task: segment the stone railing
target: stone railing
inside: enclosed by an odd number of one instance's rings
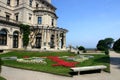
[[[7,21],[6,17],[0,16],[0,20],[3,21],[9,22],[17,24],[20,24],[21,22],[11,19],[8,19]]]

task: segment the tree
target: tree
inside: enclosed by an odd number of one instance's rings
[[[119,39],[116,41],[115,42],[113,45],[113,50],[117,52],[120,52],[120,39]]]
[[[86,53],[87,52],[85,48],[83,46],[79,46],[78,49],[78,50],[84,52],[82,53]]]
[[[86,49],[82,46],[78,47],[78,50],[84,50]]]
[[[97,49],[103,51],[107,48],[107,46],[105,42],[105,40],[99,40],[98,44],[97,45]]]
[[[110,49],[111,48],[113,43],[114,43],[114,39],[112,38],[106,38],[104,39],[105,41],[106,46],[107,44],[108,49]]]
[[[98,44],[97,45],[97,49],[100,50],[105,51],[106,49],[110,49],[114,41],[114,39],[112,38],[106,38],[103,40],[99,40]]]

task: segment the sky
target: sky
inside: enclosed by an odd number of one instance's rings
[[[57,26],[60,27],[67,29],[69,32],[67,33],[66,42],[67,46],[71,45],[75,47],[78,46],[84,46],[86,48],[96,48],[96,46],[99,40],[107,38],[113,38],[115,41],[120,38],[120,0],[52,0],[52,4],[57,8],[56,13],[59,18],[58,19]]]

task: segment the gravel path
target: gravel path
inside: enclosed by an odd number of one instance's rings
[[[103,72],[101,73],[88,74],[82,75],[71,77],[67,77],[55,75],[46,73],[39,72],[26,70],[12,68],[8,67],[2,66],[2,71],[1,76],[5,77],[7,80],[120,80],[120,54],[118,54],[114,52],[110,52],[111,60],[111,72],[110,74],[108,73]]]

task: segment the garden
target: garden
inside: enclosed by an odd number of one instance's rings
[[[11,51],[13,52],[9,52],[5,54],[0,54],[0,56],[3,62],[3,65],[6,66],[17,68],[30,70],[43,72],[50,73],[58,75],[69,76],[71,76],[70,72],[71,72],[70,68],[73,67],[81,67],[85,66],[102,65],[106,65],[107,67],[108,68],[104,70],[107,72],[110,72],[110,68],[109,63],[110,65],[109,55],[105,55],[104,53],[99,54],[95,53],[97,54],[76,54],[69,52],[36,52],[20,51]]]

